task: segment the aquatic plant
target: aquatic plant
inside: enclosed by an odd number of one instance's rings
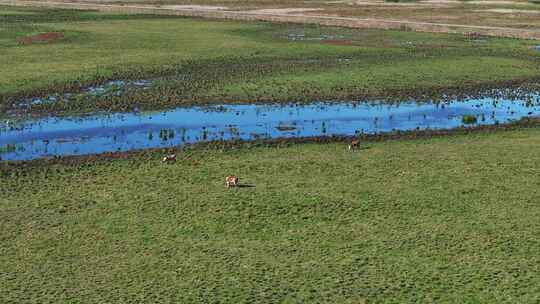
[[[7,144],[3,146],[0,146],[0,154],[14,152],[16,151],[16,146],[12,144]]]
[[[477,122],[477,117],[474,115],[463,115],[462,118],[462,122],[465,124],[476,124]]]

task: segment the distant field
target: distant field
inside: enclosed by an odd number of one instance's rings
[[[523,0],[481,0],[477,1],[457,0],[386,0],[344,0],[340,1],[314,0],[303,1],[297,0],[279,0],[275,1],[267,0],[57,0],[53,1],[35,0],[37,2],[55,2],[112,5],[126,5],[149,6],[165,8],[172,8],[180,6],[200,6],[199,9],[213,9],[241,11],[254,11],[262,9],[279,9],[302,8],[313,9],[309,11],[297,11],[293,14],[321,15],[398,20],[424,22],[503,27],[540,30],[540,5],[533,0],[529,1]],[[277,14],[285,11],[276,11]]]
[[[463,88],[509,81],[532,79],[539,75],[540,53],[531,48],[536,44],[530,41],[492,38],[471,40],[459,35],[419,33],[404,31],[363,30],[265,23],[248,23],[140,15],[107,14],[90,11],[55,10],[10,7],[0,11],[0,104],[5,108],[14,102],[9,96],[48,94],[110,79],[156,79],[156,84],[148,90],[106,100],[65,104],[58,102],[46,111],[91,111],[96,109],[123,110],[137,106],[141,108],[155,108],[186,104],[215,102],[312,100],[318,98],[335,99],[440,92],[449,87]],[[61,32],[64,37],[57,40],[20,45],[20,40],[49,32]]]
[[[344,144],[305,144],[282,148],[246,148],[226,151],[204,150],[180,152],[176,164],[162,165],[157,153],[104,162],[41,166],[31,169],[20,166],[0,173],[0,303],[365,303],[536,303],[540,296],[539,258],[540,174],[540,128],[515,131],[393,142],[367,143],[361,151],[349,152]],[[241,183],[250,187],[225,190],[224,176],[237,173]]]

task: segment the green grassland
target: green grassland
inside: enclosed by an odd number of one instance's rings
[[[158,152],[150,152],[119,160],[57,164],[30,168],[22,166],[3,171],[0,180],[0,303],[348,303],[535,303],[540,297],[539,256],[540,202],[540,128],[437,138],[366,143],[361,151],[349,152],[344,144],[299,144],[286,147],[259,147],[228,150],[188,150],[179,153],[176,164],[161,164]],[[237,173],[245,187],[227,190],[224,186],[224,176]]]
[[[406,140],[362,143],[362,150],[350,152],[343,143],[290,144],[277,147],[253,144],[223,149],[198,147],[179,151],[176,164],[161,164],[161,151],[139,152],[120,159],[97,160],[92,157],[71,161],[0,164],[0,303],[460,303],[537,303],[540,299],[540,243],[538,238],[540,209],[540,127]],[[105,99],[70,101],[36,107],[45,112],[146,109],[198,103],[331,99],[407,95],[457,88],[465,89],[536,79],[540,76],[540,52],[532,51],[532,41],[492,38],[475,41],[456,35],[237,22],[81,11],[0,7],[0,117],[18,96],[67,91],[113,79],[152,79],[152,87]],[[66,36],[58,41],[20,45],[16,39],[46,32],[63,32]],[[243,187],[225,189],[224,176],[237,174]]]
[[[60,101],[41,109],[49,113],[57,111],[129,110],[134,107],[149,109],[186,104],[243,101],[282,101],[366,97],[382,97],[404,91],[413,95],[419,92],[441,91],[449,87],[470,87],[510,81],[531,79],[539,76],[540,54],[532,49],[533,41],[491,38],[473,41],[457,35],[418,33],[403,31],[361,30],[264,23],[248,23],[140,15],[108,14],[90,11],[53,10],[9,7],[0,9],[0,110],[6,110],[13,102],[15,96],[44,95],[102,82],[108,79],[152,79],[156,82],[152,88],[107,99],[64,103]],[[58,41],[19,45],[16,39],[50,31],[64,32],[65,38]]]

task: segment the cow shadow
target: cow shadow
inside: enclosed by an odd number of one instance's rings
[[[351,151],[362,151],[371,149],[371,147],[369,146],[364,146],[350,150]]]
[[[247,184],[239,184],[235,187],[240,188],[251,188],[256,187],[255,185]]]

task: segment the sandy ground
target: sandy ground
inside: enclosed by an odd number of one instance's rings
[[[510,9],[505,9],[499,8],[501,9],[493,9],[477,10],[475,11],[484,12],[498,13],[505,14],[540,14],[540,10],[530,10]]]
[[[24,6],[81,9],[94,9],[102,11],[109,11],[131,13],[141,13],[226,19],[248,21],[263,21],[291,23],[318,24],[322,25],[355,28],[386,29],[404,29],[423,32],[459,33],[476,32],[482,35],[540,40],[540,29],[526,29],[491,26],[455,24],[400,20],[333,16],[320,13],[318,8],[286,8],[264,9],[245,11],[239,11],[229,10],[223,6],[187,5],[169,5],[163,6],[120,4],[77,3],[65,2],[16,0],[0,0],[0,4]],[[438,0],[438,2],[444,1],[448,3],[448,0]],[[504,1],[489,1],[500,3]],[[488,1],[478,1],[484,3]]]
[[[529,5],[531,4],[527,2],[515,1],[503,1],[505,0],[499,1],[484,0],[480,1],[470,1],[466,3],[468,4],[487,5]]]
[[[314,8],[277,8],[273,9],[261,9],[245,11],[250,13],[257,14],[293,14],[309,12],[319,11],[322,9]]]
[[[333,3],[338,3],[336,4],[342,3],[348,5],[358,6],[375,7],[413,7],[419,8],[423,7],[442,8],[447,8],[455,6],[460,2],[456,1],[447,0],[449,1],[442,0],[442,1],[437,0],[433,0],[414,2],[405,2],[401,3],[378,1],[348,0],[350,1],[340,1],[326,2],[330,4]]]
[[[160,8],[176,10],[227,10],[228,8],[229,7],[221,6],[200,5],[161,5]]]

